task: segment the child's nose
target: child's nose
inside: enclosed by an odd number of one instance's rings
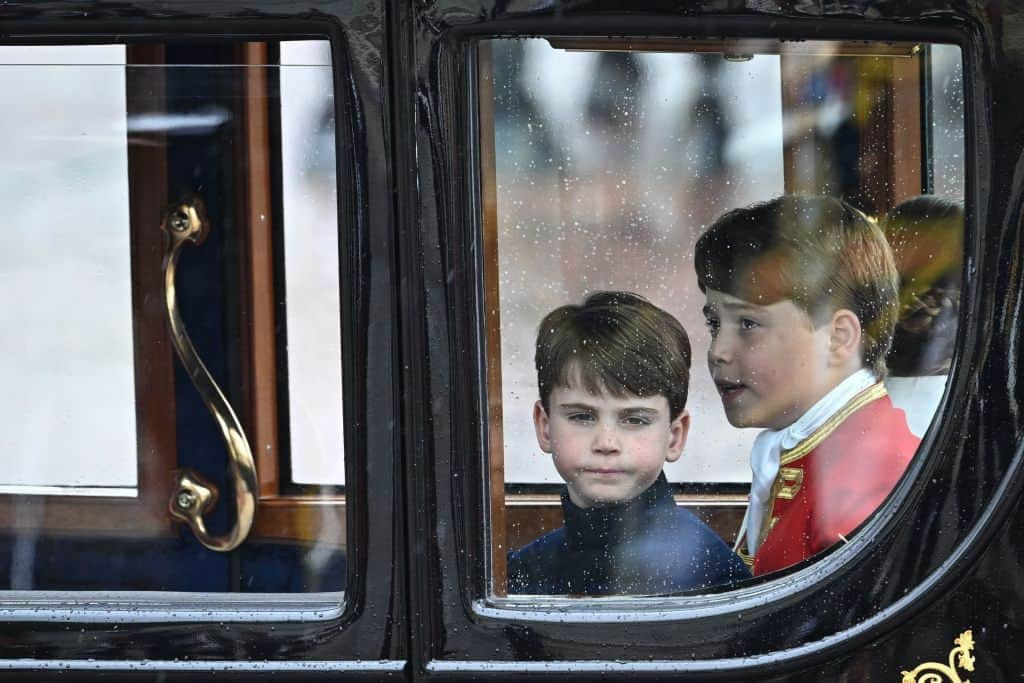
[[[732,351],[731,346],[725,334],[720,334],[712,340],[708,352],[708,358],[711,365],[719,365],[727,363],[732,359]]]
[[[618,435],[615,429],[611,427],[602,425],[598,429],[594,439],[594,448],[595,452],[604,453],[615,453],[619,451],[619,444]]]

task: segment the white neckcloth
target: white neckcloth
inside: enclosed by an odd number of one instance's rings
[[[738,547],[746,531],[747,553],[752,556],[756,553],[764,516],[770,499],[771,490],[780,467],[781,451],[791,449],[807,438],[833,415],[857,395],[877,382],[875,375],[870,370],[861,369],[849,376],[812,406],[808,411],[790,425],[780,430],[764,430],[756,438],[752,447],[750,458],[752,478],[748,507],[734,549]]]

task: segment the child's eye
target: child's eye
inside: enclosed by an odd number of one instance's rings
[[[705,324],[710,333],[712,337],[716,336],[719,330],[720,326],[720,322],[718,319],[709,317],[705,319]]]
[[[642,426],[649,425],[651,422],[649,418],[643,416],[637,415],[632,415],[630,416],[626,416],[623,420],[624,423],[629,426]]]
[[[586,423],[594,421],[594,417],[592,414],[584,412],[580,412],[578,413],[572,413],[567,416],[567,419],[571,422]]]
[[[756,328],[760,326],[758,322],[749,318],[740,318],[740,326],[742,330],[751,330]]]

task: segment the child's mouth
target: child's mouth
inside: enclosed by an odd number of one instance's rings
[[[716,380],[715,385],[724,403],[728,403],[736,400],[745,389],[745,384],[720,380]]]
[[[619,469],[605,468],[589,468],[583,471],[592,475],[607,476],[613,476],[618,475],[623,473],[623,471]]]

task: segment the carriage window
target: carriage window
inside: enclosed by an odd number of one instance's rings
[[[53,66],[88,62],[124,65],[124,46],[77,46],[57,48],[7,47],[0,54],[0,79],[9,92],[19,92],[0,112],[2,195],[10,221],[2,234],[4,259],[0,310],[5,331],[0,342],[0,358],[9,389],[3,393],[4,415],[19,417],[8,420],[3,431],[5,464],[0,486],[2,493],[51,492],[72,495],[135,496],[137,488],[134,382],[131,333],[131,282],[128,225],[127,123],[124,66]],[[95,457],[81,458],[81,449],[88,449]]]
[[[9,387],[3,440],[6,466],[0,478],[0,588],[44,590],[106,590],[266,593],[329,593],[336,608],[347,579],[342,402],[342,280],[335,168],[335,107],[329,45],[325,40],[280,43],[158,44],[0,48],[0,80],[19,93],[0,114],[4,150],[2,195],[11,221],[3,232],[3,364]]]
[[[334,105],[331,70],[316,65],[330,64],[329,43],[322,41],[297,41],[281,45],[281,71],[283,208],[286,228],[284,235],[285,270],[289,273],[287,320],[289,396],[291,482],[298,484],[344,484],[344,468],[341,411],[340,293],[339,289]]]
[[[955,46],[902,43],[553,38],[483,41],[478,48],[486,350],[493,594],[658,594],[716,590],[791,567],[842,545],[887,497],[915,452],[944,393],[956,336],[963,251],[964,135],[960,49]]]

